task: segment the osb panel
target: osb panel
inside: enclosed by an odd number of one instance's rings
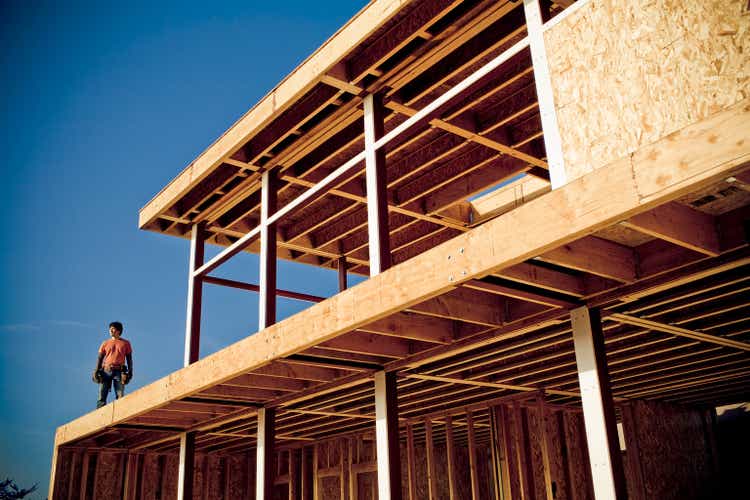
[[[248,482],[247,473],[248,465],[246,455],[239,456],[233,455],[227,457],[226,464],[228,477],[227,484],[227,498],[232,499],[248,498]]]
[[[632,401],[632,412],[624,412],[623,429],[628,443],[637,443],[643,479],[643,487],[646,498],[673,499],[687,500],[712,497],[714,479],[711,460],[701,411],[679,406],[655,402]],[[637,452],[630,447],[625,453]],[[631,414],[637,425],[630,419]]]
[[[750,95],[750,19],[746,0],[594,0],[544,34],[568,178],[573,179],[627,155],[639,148],[731,105]]]
[[[563,412],[563,420],[564,434],[566,446],[568,471],[568,475],[571,485],[570,493],[573,500],[593,500],[593,483],[591,477],[583,417],[581,413],[571,412]]]
[[[371,473],[363,473],[357,474],[357,482],[356,486],[357,490],[357,500],[377,500],[377,474],[373,472]],[[418,497],[420,498],[427,498],[426,497]]]
[[[142,464],[141,498],[144,500],[156,500],[157,498],[161,498],[161,485],[160,481],[161,473],[160,456],[153,454],[145,454]]]
[[[123,453],[101,452],[97,458],[96,474],[94,484],[93,498],[98,499],[117,498],[121,497],[123,482],[123,459],[127,456]]]
[[[176,455],[166,455],[162,472],[162,494],[161,499],[166,499],[177,498],[179,463],[179,457]]]
[[[225,473],[224,458],[214,455],[209,455],[207,462],[207,493],[206,498],[224,498],[224,489],[226,481]]]

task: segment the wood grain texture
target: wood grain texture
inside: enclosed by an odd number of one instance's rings
[[[626,2],[614,0],[594,0],[545,33],[549,63],[568,179],[572,179],[624,157],[664,136],[737,103],[750,95],[750,18],[745,0],[641,0]]]

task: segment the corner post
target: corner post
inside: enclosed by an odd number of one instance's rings
[[[178,474],[178,485],[177,500],[192,500],[193,496],[194,468],[195,436],[196,432],[185,432],[180,435],[180,444]]]
[[[563,157],[561,140],[554,103],[551,80],[544,42],[542,13],[539,4],[539,0],[524,0],[524,9],[526,20],[535,82],[540,112],[551,185],[552,190],[567,184],[567,176]]]
[[[278,185],[276,173],[272,171],[265,171],[262,176],[260,235],[260,270],[259,311],[259,330],[262,330],[276,322],[276,262],[277,256],[276,223],[268,224],[268,218],[277,210],[277,193]]]
[[[595,499],[625,499],[627,495],[624,476],[624,471],[619,446],[614,408],[607,367],[604,340],[599,312],[595,309],[591,310],[584,306],[571,311],[571,319],[577,368],[582,400],[585,427],[594,488]]]
[[[378,498],[382,500],[402,500],[400,455],[399,440],[399,428],[397,402],[397,381],[395,372],[377,371],[375,375],[376,444],[377,448],[377,462]]]
[[[203,276],[195,276],[195,271],[204,264],[204,250],[206,235],[205,224],[201,222],[193,225],[191,232],[187,302],[185,341],[184,366],[191,364],[199,359],[200,351],[200,335],[202,300]]]
[[[383,136],[384,126],[384,109],[381,95],[369,94],[363,100],[364,110],[365,158],[368,224],[370,275],[374,276],[389,268],[391,264],[388,222],[387,189],[385,154],[383,150],[375,148],[375,142]]]
[[[256,500],[271,500],[273,496],[273,488],[274,472],[273,463],[275,444],[275,409],[269,408],[259,408],[257,417],[258,421],[256,457]]]

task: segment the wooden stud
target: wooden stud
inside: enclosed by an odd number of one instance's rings
[[[179,465],[178,466],[178,477],[177,496],[178,500],[192,500],[193,496],[194,470],[195,444],[196,432],[187,432],[180,435]]]
[[[376,432],[378,475],[378,498],[386,500],[400,500],[402,496],[398,422],[397,393],[397,385],[396,372],[377,371],[374,376],[375,382]]]
[[[409,422],[406,429],[407,437],[407,461],[408,483],[409,500],[417,500],[416,483],[416,465],[414,437],[413,423]]]
[[[273,496],[274,472],[273,467],[274,463],[275,435],[275,409],[269,408],[259,408],[257,418],[258,426],[256,456],[256,500],[271,500]]]
[[[204,223],[198,223],[193,225],[191,232],[188,284],[185,341],[184,366],[191,364],[199,359],[200,345],[200,332],[202,301],[202,290],[203,286],[202,277],[195,274],[195,270],[203,264],[206,233]]]
[[[531,472],[532,470],[530,462],[531,458],[528,453],[529,447],[528,431],[523,410],[518,401],[513,401],[514,424],[512,433],[515,439],[514,446],[516,454],[516,462],[520,493],[519,499],[526,500],[532,499],[534,490],[533,479]]]
[[[544,481],[547,500],[551,500],[555,497],[553,495],[550,456],[550,452],[552,448],[546,420],[548,412],[545,402],[544,395],[540,394],[537,398],[536,406],[538,421],[538,426],[539,440],[541,448],[541,455],[543,466]]]
[[[389,268],[391,263],[388,223],[388,217],[386,183],[386,166],[384,149],[375,147],[376,141],[382,137],[384,125],[384,109],[382,103],[382,96],[371,94],[364,97],[365,162],[367,195],[370,276],[374,276]]]
[[[434,453],[433,433],[432,422],[430,419],[425,419],[425,444],[427,468],[428,500],[437,500],[437,480],[436,465]]]
[[[289,485],[288,489],[289,495],[289,500],[301,500],[302,496],[301,473],[302,465],[301,463],[303,459],[302,454],[302,448],[297,448],[289,450]]]
[[[301,500],[313,500],[314,496],[314,481],[315,483],[313,461],[315,458],[313,450],[317,445],[313,445],[313,447],[306,446],[302,448],[301,479]]]
[[[621,223],[622,226],[656,237],[677,245],[711,256],[717,256],[721,251],[715,217],[675,202],[670,202],[645,213],[637,215]]]
[[[586,306],[571,310],[571,319],[578,374],[584,413],[584,419],[595,495],[596,499],[623,499],[627,497],[621,456],[619,446],[614,409],[609,381],[601,322],[598,310],[589,310]]]
[[[475,429],[473,414],[470,410],[466,415],[468,436],[468,449],[470,472],[471,490],[472,500],[479,500],[480,496],[478,470]]]
[[[445,419],[446,450],[447,460],[448,483],[449,495],[449,500],[455,500],[458,494],[457,490],[456,463],[456,455],[453,431],[452,417],[448,414]]]
[[[262,176],[262,194],[260,232],[261,245],[260,258],[259,325],[259,331],[264,329],[276,322],[276,260],[277,256],[276,223],[269,223],[268,218],[277,211],[277,191],[278,187],[277,174],[273,171],[265,171]]]

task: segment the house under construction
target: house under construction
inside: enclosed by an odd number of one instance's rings
[[[714,407],[750,400],[750,18],[748,0],[373,0],[155,196],[140,212],[140,228],[190,239],[184,368],[56,430],[50,499],[287,499],[291,500],[704,498],[718,492],[719,464]],[[247,337],[209,356],[200,357],[201,297],[205,286],[225,286],[259,294],[259,325]],[[328,268],[341,291],[329,298],[276,287],[277,258]],[[260,254],[260,282],[246,283],[220,277],[221,265],[242,251]],[[276,322],[278,297],[310,302],[308,309]],[[203,259],[206,242],[224,247],[214,258]],[[357,274],[368,278],[349,288],[348,279]]]

